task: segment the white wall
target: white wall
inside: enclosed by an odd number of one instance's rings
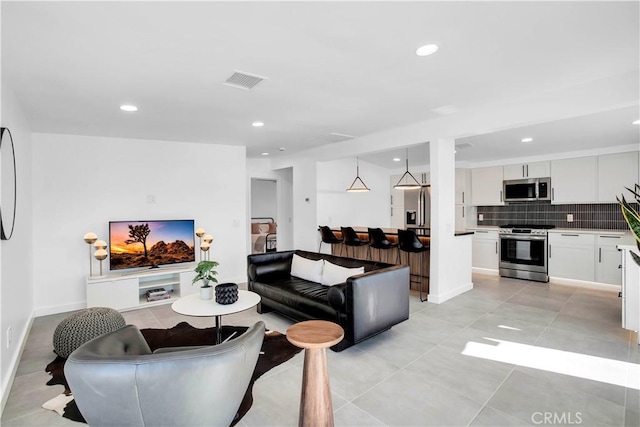
[[[327,225],[331,227],[352,226],[389,227],[390,223],[390,178],[389,170],[363,161],[359,161],[360,177],[371,190],[370,192],[356,193],[345,191],[352,183],[356,175],[356,158],[350,158],[317,163],[317,211],[318,225]]]
[[[303,158],[295,161],[293,165],[293,238],[294,248],[311,251],[317,251],[319,239],[317,215],[317,192],[316,163],[315,159],[309,158]]]
[[[1,126],[9,128],[13,136],[16,159],[17,189],[16,222],[12,239],[0,242],[0,328],[1,332],[0,349],[0,381],[2,388],[2,407],[3,407],[16,369],[21,348],[25,341],[27,332],[33,315],[34,306],[33,299],[33,276],[34,262],[32,248],[32,194],[31,181],[32,133],[15,95],[9,86],[2,81]],[[10,326],[12,330],[12,344],[7,348],[7,330]],[[47,283],[45,275],[38,279]]]
[[[245,148],[210,144],[138,140],[66,135],[34,134],[33,172],[34,252],[34,275],[39,278],[34,285],[36,314],[41,315],[85,307],[85,278],[88,274],[88,249],[82,238],[87,231],[94,231],[104,240],[108,240],[108,221],[115,220],[195,219],[196,227],[201,227],[214,236],[211,258],[220,262],[219,276],[222,281],[246,281],[247,230],[245,226],[247,217]]]

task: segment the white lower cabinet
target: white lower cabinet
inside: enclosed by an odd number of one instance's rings
[[[611,233],[599,233],[549,232],[549,276],[553,277],[596,282],[615,285],[621,285],[622,280],[621,261],[622,256],[617,246],[623,244],[628,244],[632,242],[629,234]]]
[[[622,257],[622,284],[621,288],[622,304],[622,327],[629,330],[640,331],[640,267],[635,262],[631,253],[632,251],[638,254],[638,250],[636,246],[626,245],[621,245]],[[640,345],[640,334],[637,334],[638,343]]]
[[[499,266],[499,243],[498,232],[495,230],[474,230],[474,233],[472,241],[472,266],[474,267],[498,270]]]
[[[549,256],[548,263],[549,276],[563,278],[588,281],[594,281],[595,277],[594,256],[595,235],[591,234],[569,233],[550,233],[548,238],[549,244],[548,252]]]
[[[615,235],[602,234],[597,236],[596,271],[596,281],[610,284],[621,285],[622,281],[622,255],[616,246],[626,243],[626,240],[623,236]]]
[[[200,286],[190,284],[195,274],[192,268],[177,270],[161,270],[151,272],[147,271],[129,275],[114,273],[101,278],[88,278],[86,282],[87,296],[87,307],[109,307],[118,310],[125,310],[139,308],[145,306],[170,303],[181,297],[198,291]],[[163,288],[168,291],[170,298],[163,300],[148,302],[145,296],[148,290]]]

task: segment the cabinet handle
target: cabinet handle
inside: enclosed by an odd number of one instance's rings
[[[602,249],[601,247],[597,249],[599,249],[599,263],[603,262],[602,261]]]
[[[528,167],[528,163],[526,166],[526,176],[529,177]]]
[[[551,199],[553,202],[555,198],[554,195],[554,189],[552,186],[551,193]]]
[[[599,237],[604,238],[619,239],[622,237],[620,236],[604,235],[600,235]]]
[[[501,189],[500,194],[500,202],[503,202],[503,192]]]
[[[561,233],[561,236],[572,237],[579,237],[579,234],[571,234]]]
[[[390,195],[390,204],[393,205],[393,195]]]
[[[551,258],[551,246],[549,243],[548,248],[548,258]]]
[[[497,241],[495,242],[496,248],[496,254],[498,254],[498,242]]]
[[[464,207],[465,206],[461,207],[462,211],[462,218],[466,217],[465,216],[465,211]]]
[[[392,217],[393,215],[393,207],[390,208],[391,214]]]
[[[465,201],[465,193],[463,190],[462,195],[462,202],[464,205]]]
[[[522,177],[526,177],[525,172],[525,166],[523,163],[522,168]]]

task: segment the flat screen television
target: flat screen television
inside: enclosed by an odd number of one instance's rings
[[[109,261],[111,270],[115,270],[148,267],[153,268],[174,264],[186,263],[195,261],[194,220],[161,220],[157,221],[109,221],[109,250],[110,254]]]

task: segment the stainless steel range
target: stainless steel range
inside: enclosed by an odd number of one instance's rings
[[[550,225],[531,225],[510,224],[501,226],[499,231],[500,245],[500,253],[499,272],[501,276],[544,282],[548,282],[548,255],[547,250],[548,230],[555,227]]]

